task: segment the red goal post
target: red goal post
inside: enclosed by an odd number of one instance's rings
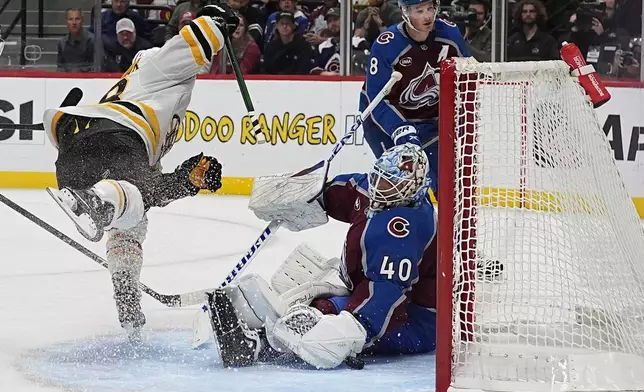
[[[478,63],[469,59],[451,59],[442,63],[440,79],[440,139],[437,313],[436,390],[536,391],[574,391],[644,390],[644,236],[638,216],[619,173],[609,145],[589,101],[562,61],[511,63]]]

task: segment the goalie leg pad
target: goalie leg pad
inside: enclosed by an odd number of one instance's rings
[[[239,367],[251,365],[256,362],[263,347],[262,341],[257,331],[251,329],[237,318],[235,310],[230,300],[223,289],[218,289],[211,293],[207,293],[207,297],[211,323],[222,362],[225,367]]]
[[[251,328],[258,329],[264,327],[267,320],[273,323],[286,312],[287,308],[268,284],[262,277],[256,274],[247,274],[239,278],[236,283],[228,285],[223,289],[229,297],[239,319],[244,322]]]
[[[249,203],[249,207],[258,218],[266,221],[281,220],[284,227],[295,232],[319,226],[328,222],[328,217],[325,210],[316,199],[322,192],[325,182],[326,167],[306,174],[290,173],[255,178]]]
[[[333,282],[333,278],[337,278],[336,285],[341,285],[341,281],[339,278],[339,268],[340,260],[336,258],[328,259],[313,249],[307,243],[302,243],[293,250],[271,278],[271,285],[276,292],[282,294],[298,286],[308,282],[327,280]]]
[[[284,317],[280,318],[270,331],[267,330],[267,335],[281,343],[307,363],[317,368],[324,369],[337,367],[348,358],[360,353],[365,345],[367,335],[365,329],[354,317],[351,313],[343,311],[338,315],[324,315],[317,309],[302,305],[296,305],[290,309]]]

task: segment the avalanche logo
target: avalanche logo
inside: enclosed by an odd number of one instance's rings
[[[397,238],[403,238],[407,236],[410,232],[408,228],[410,224],[407,220],[401,217],[393,217],[389,222],[387,226],[388,232],[393,236]]]
[[[393,32],[389,31],[385,31],[377,38],[377,42],[384,45],[385,44],[387,44],[393,40],[394,38],[395,37]]]
[[[408,85],[401,94],[399,100],[400,106],[406,109],[415,110],[425,106],[432,106],[437,104],[439,98],[438,69],[433,67],[428,63],[427,63],[422,73],[418,76],[410,81]]]

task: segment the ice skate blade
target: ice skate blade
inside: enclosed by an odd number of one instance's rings
[[[79,205],[78,201],[73,199],[74,196],[65,194],[64,191],[52,188],[47,188],[46,191],[73,222],[81,235],[90,241],[97,242],[101,240],[104,232],[102,229],[98,229],[97,225],[87,212],[82,212],[81,210],[78,216],[76,211]]]

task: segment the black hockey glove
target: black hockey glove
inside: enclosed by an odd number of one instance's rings
[[[183,162],[175,171],[176,176],[190,192],[194,196],[202,189],[206,189],[212,192],[215,192],[222,187],[221,178],[222,168],[217,159],[213,157],[205,156],[201,153]]]
[[[220,4],[216,5],[207,5],[202,8],[197,15],[197,17],[202,16],[206,16],[211,18],[223,33],[228,35],[229,37],[233,34],[237,27],[240,19],[235,10],[225,4]]]

